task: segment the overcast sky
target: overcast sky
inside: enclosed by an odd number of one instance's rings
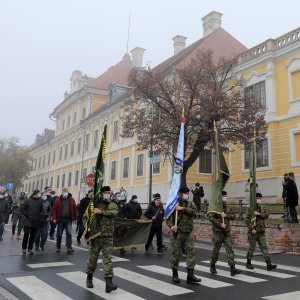
[[[173,37],[177,34],[187,36],[187,46],[202,37],[202,17],[214,10],[223,14],[221,26],[247,47],[250,48],[270,38],[276,38],[300,26],[299,16],[300,8],[300,0],[275,1],[271,0],[135,0],[27,0],[1,0],[0,5],[0,36],[1,40],[0,53],[0,95],[1,123],[0,137],[19,137],[21,144],[28,145],[32,144],[37,133],[42,133],[45,127],[54,129],[54,122],[49,120],[49,115],[62,100],[64,92],[70,90],[70,77],[73,70],[77,69],[92,77],[97,77],[112,65],[117,64],[126,52],[128,20],[131,11],[131,21],[129,43],[129,51],[135,47],[145,48],[144,63],[151,62],[151,68],[173,55]]]

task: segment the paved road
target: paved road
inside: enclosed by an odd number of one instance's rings
[[[114,280],[119,286],[118,290],[109,294],[105,294],[101,257],[94,281],[94,289],[87,290],[85,286],[85,270],[88,254],[86,246],[74,247],[76,251],[74,255],[68,255],[65,250],[60,253],[55,253],[55,243],[48,240],[45,253],[36,253],[32,256],[22,256],[21,251],[21,242],[10,238],[9,225],[4,235],[4,240],[0,245],[0,270],[1,274],[0,283],[0,300],[6,299],[13,300],[20,299],[24,300],[31,299],[47,300],[82,299],[114,299],[119,300],[138,299],[158,300],[163,299],[205,299],[221,300],[225,299],[242,300],[246,299],[293,300],[300,300],[300,294],[299,278],[300,272],[300,257],[286,254],[273,254],[272,260],[280,266],[273,272],[267,272],[261,256],[256,256],[253,262],[256,268],[252,273],[244,268],[245,261],[242,250],[236,251],[236,261],[244,271],[242,275],[231,277],[224,253],[220,254],[220,260],[217,266],[218,275],[209,274],[210,245],[200,243],[196,251],[197,259],[196,275],[202,278],[201,284],[189,285],[185,283],[186,273],[184,258],[182,258],[180,265],[180,277],[182,282],[178,285],[172,284],[169,263],[170,250],[166,251],[164,255],[157,255],[155,251],[147,256],[142,249],[128,251],[125,255],[120,256],[116,250],[113,258],[115,276]]]

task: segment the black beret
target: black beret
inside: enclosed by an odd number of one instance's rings
[[[21,196],[25,196],[25,192],[21,192],[20,195]]]
[[[260,193],[256,193],[256,197],[258,198],[262,198],[262,194]]]
[[[137,195],[132,195],[132,198],[130,199],[137,199],[138,198]]]
[[[226,191],[222,191],[222,196],[227,196],[227,192]]]
[[[161,195],[158,193],[157,192],[154,196],[154,200],[156,200],[161,199]]]
[[[185,187],[181,187],[179,191],[181,193],[189,193],[190,191],[188,187],[184,186]]]
[[[32,194],[33,196],[38,194],[39,192],[40,194],[40,190],[36,189],[34,190],[33,190]]]
[[[108,186],[103,186],[100,191],[101,193],[104,192],[110,192],[111,190],[112,189]]]

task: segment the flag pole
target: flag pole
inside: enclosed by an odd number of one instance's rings
[[[255,158],[254,161],[255,169],[255,173],[256,173],[256,128],[254,128],[254,139],[253,141],[254,145],[253,149],[254,148],[253,150],[255,153],[253,154]],[[256,191],[256,174],[253,174],[255,175],[254,185],[255,183],[255,193]],[[254,227],[256,227],[256,215],[254,218]],[[255,200],[256,198],[256,193],[255,195]]]

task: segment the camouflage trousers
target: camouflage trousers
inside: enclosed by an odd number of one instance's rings
[[[15,232],[17,224],[18,224],[18,230],[17,234],[20,235],[22,230],[24,226],[24,223],[25,219],[24,215],[13,214],[12,221],[12,234],[15,234]]]
[[[218,260],[219,252],[222,245],[223,243],[225,248],[227,257],[227,261],[229,266],[235,265],[233,248],[232,245],[231,233],[229,232],[222,232],[220,233],[214,233],[212,241],[213,245],[213,249],[211,257],[211,264],[215,264]]]
[[[256,247],[256,242],[257,242],[265,259],[266,260],[270,259],[270,258],[267,246],[265,235],[264,233],[253,235],[249,232],[248,231],[248,236],[249,248],[247,254],[247,259],[249,259],[251,260]]]
[[[103,261],[102,262],[103,267],[104,275],[105,278],[114,276],[113,275],[113,269],[112,265],[111,256],[113,249],[113,238],[111,237],[100,237],[90,241],[90,247],[89,251],[90,253],[89,260],[87,266],[86,273],[88,274],[92,274],[95,272],[97,265],[97,259],[98,261],[100,251],[102,250]]]
[[[173,269],[178,269],[179,261],[179,259],[182,253],[182,249],[184,249],[186,254],[186,265],[188,269],[193,269],[195,265],[195,254],[194,245],[192,237],[192,233],[188,234],[179,234],[175,236],[172,236],[171,239],[172,252],[170,260],[172,270]]]

